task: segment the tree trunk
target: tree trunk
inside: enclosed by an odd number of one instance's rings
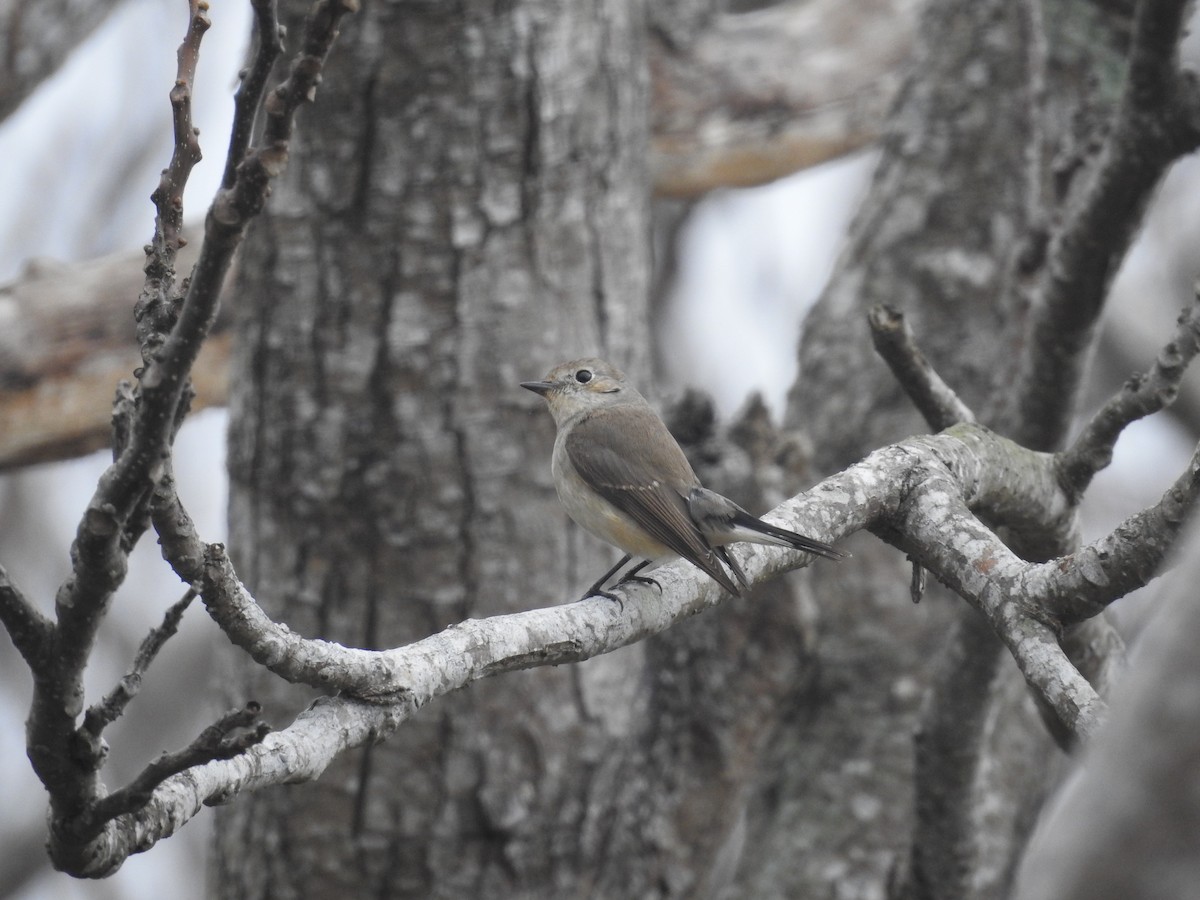
[[[831,281],[806,323],[785,424],[807,432],[820,473],[834,472],[882,445],[928,429],[872,347],[865,315],[877,303],[902,309],[934,367],[986,423],[1007,431],[1016,427],[998,417],[1019,355],[1027,303],[1024,287],[1040,268],[1045,230],[1073,185],[1050,174],[1079,149],[1117,97],[1111,81],[1096,91],[1094,72],[1111,72],[1126,23],[1086,2],[1044,5],[931,0],[920,21],[913,70],[894,108],[868,196],[859,212]],[[783,725],[768,751],[750,818],[752,826],[735,896],[934,897],[1004,898],[1055,752],[1030,705],[1017,669],[975,611],[933,586],[919,607],[909,602],[910,571],[902,553],[865,541],[849,567],[815,569],[818,686],[801,712]]]
[[[649,369],[648,282],[647,92],[640,6],[620,0],[591,4],[367,4],[349,23],[328,68],[317,105],[301,124],[288,173],[247,247],[235,303],[239,306],[230,445],[231,543],[239,570],[269,612],[302,633],[369,648],[401,645],[461,620],[555,603],[577,595],[612,558],[571,525],[558,504],[548,471],[553,425],[538,400],[517,387],[567,357],[603,353],[636,376]],[[226,897],[331,896],[493,897],[558,896],[617,878],[641,894],[664,862],[639,834],[617,825],[654,790],[635,760],[647,732],[646,647],[639,647],[580,666],[538,670],[486,683],[436,705],[389,742],[348,757],[318,783],[249,797],[221,813],[214,866],[217,891]],[[296,693],[244,665],[237,682],[282,715]]]

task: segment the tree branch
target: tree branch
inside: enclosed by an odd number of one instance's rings
[[[792,0],[749,13],[720,16],[688,46],[669,46],[662,40],[651,40],[652,112],[651,174],[659,196],[693,197],[722,186],[747,186],[765,183],[863,147],[878,137],[910,54],[920,5],[906,0],[847,4],[832,0]]]
[[[139,398],[132,422],[119,422],[118,433],[127,433],[130,439],[110,468],[102,475],[78,527],[71,549],[72,573],[60,587],[55,598],[56,623],[54,665],[37,680],[27,726],[27,744],[34,769],[50,794],[52,818],[76,816],[102,793],[97,773],[104,757],[103,745],[80,745],[73,721],[82,710],[82,675],[112,594],[123,580],[133,539],[127,527],[147,495],[163,459],[167,458],[183,384],[179,383],[176,390],[156,404],[143,395]],[[178,199],[170,190],[182,191],[182,183],[171,181],[166,192],[157,192],[160,211],[151,260],[163,262],[164,269],[148,267],[146,296],[165,298],[172,279],[170,266],[177,243]],[[193,0],[188,29],[179,53],[179,75],[171,96],[179,140],[194,142],[187,107],[196,54],[207,25],[201,1]],[[192,166],[194,150],[177,148],[169,171],[184,181]],[[144,335],[139,322],[139,339]]]
[[[883,449],[775,509],[767,518],[827,541],[865,527],[886,532],[977,608],[1005,642],[1031,686],[1074,735],[1090,736],[1103,718],[1104,704],[1059,648],[1056,630],[1075,616],[1092,613],[1154,573],[1130,561],[1150,543],[1165,550],[1174,540],[1181,511],[1191,504],[1199,484],[1196,462],[1180,480],[1180,490],[1164,498],[1165,517],[1151,509],[1087,552],[1039,565],[1019,560],[971,511],[1010,525],[1029,519],[1052,522],[1070,514],[1070,500],[1057,483],[1053,456],[1026,450],[978,426],[962,424],[942,434],[913,438]],[[191,768],[163,781],[146,774],[139,791],[152,781],[157,785],[145,807],[134,807],[107,825],[79,874],[102,874],[179,827],[205,802],[224,802],[241,790],[316,777],[339,751],[388,736],[419,708],[439,696],[499,673],[583,660],[645,638],[725,599],[718,585],[683,562],[655,570],[662,591],[638,584],[622,588],[623,606],[600,598],[461,623],[408,646],[386,651],[355,650],[328,641],[308,640],[269,620],[238,580],[220,544],[208,547],[200,589],[207,609],[227,635],[260,663],[285,678],[344,693],[307,711],[288,729],[233,760]],[[754,584],[810,562],[806,555],[774,547],[748,546],[735,550],[748,577]],[[1085,598],[1086,609],[1077,605],[1057,606],[1065,597]]]
[[[140,645],[131,669],[105,697],[86,711],[80,735],[94,741],[98,740],[106,727],[120,717],[129,703],[140,690],[144,674],[166,642],[176,633],[184,612],[198,593],[190,588],[181,598],[169,607],[160,626],[152,629]]]
[[[257,44],[251,66],[241,73],[242,79],[235,97],[235,109],[229,146],[221,187],[227,189],[232,187],[236,178],[236,166],[245,158],[250,146],[258,113],[270,73],[283,48],[283,34],[278,21],[277,4],[272,0],[251,0],[256,20],[254,37]]]
[[[176,140],[174,155],[154,196],[158,212],[154,238],[147,252],[146,285],[135,312],[144,365],[137,373],[136,389],[122,384],[114,409],[115,461],[100,479],[72,543],[72,574],[57,591],[54,663],[49,672],[35,672],[35,693],[27,729],[28,752],[35,770],[51,796],[51,859],[62,869],[78,873],[96,872],[96,859],[104,859],[111,829],[97,835],[96,824],[137,805],[166,777],[214,755],[210,734],[180,754],[167,755],[146,769],[127,789],[106,797],[97,775],[107,749],[98,732],[128,701],[114,694],[92,710],[82,729],[73,727],[83,703],[82,673],[112,594],[124,577],[128,553],[148,523],[147,510],[154,496],[158,521],[180,526],[191,523],[174,495],[171,473],[171,444],[190,400],[189,374],[216,315],[222,283],[247,223],[264,205],[270,180],[285,163],[294,114],[300,105],[311,100],[341,16],[355,7],[355,0],[320,0],[311,14],[301,50],[288,77],[268,100],[267,143],[251,153],[232,143],[234,181],[219,191],[208,216],[200,255],[181,296],[174,289],[176,252],[182,244],[182,191],[199,152],[190,118],[191,81],[207,21],[205,0],[192,0],[188,31],[180,47],[178,78],[171,94]],[[268,22],[268,38],[259,41],[259,54],[270,54],[279,36],[272,3],[259,4],[258,23]],[[237,741],[220,745],[234,752],[247,745]],[[10,593],[6,607],[21,611]],[[156,637],[143,647],[152,656]]]
[[[276,785],[314,782],[342,752],[387,738],[416,710],[370,703],[347,697],[319,698],[285,730],[268,734],[258,743],[233,756],[183,770],[158,784],[142,807],[111,820],[95,843],[98,851],[87,870],[71,873],[86,877],[102,878],[114,872],[129,856],[149,850],[159,841],[174,834],[204,807],[230,802],[240,793]]]
[[[215,723],[205,728],[197,738],[183,750],[172,753],[164,753],[141,772],[129,785],[103,798],[94,805],[84,820],[85,824],[81,831],[90,836],[111,820],[134,811],[144,806],[155,789],[170,777],[191,768],[216,760],[226,760],[237,756],[261,742],[270,731],[270,727],[258,719],[262,709],[257,702],[251,702],[242,708],[229,711]]]
[[[1146,375],[1136,375],[1127,382],[1121,392],[1111,399],[1096,413],[1070,448],[1059,454],[1058,466],[1061,479],[1072,493],[1080,497],[1095,475],[1110,463],[1116,442],[1124,428],[1132,422],[1165,408],[1174,401],[1189,364],[1200,350],[1200,286],[1194,303],[1180,314],[1176,334],[1160,352],[1151,370]]]
[[[28,599],[17,585],[13,583],[4,567],[0,565],[0,621],[13,643],[36,677],[44,675],[47,669],[48,657],[54,636],[54,623],[42,614]]]
[[[770,516],[784,525],[829,541],[864,527],[887,535],[983,612],[1018,659],[1035,689],[1043,692],[1073,730],[1091,733],[1097,712],[1092,690],[1061,669],[1069,664],[1054,640],[1056,629],[1078,617],[1084,603],[1089,615],[1154,575],[1152,567],[1131,564],[1149,543],[1165,551],[1176,535],[1181,512],[1195,497],[1194,473],[1190,470],[1180,480],[1187,493],[1170,493],[1160,505],[1172,512],[1147,511],[1086,553],[1040,565],[1019,560],[973,513],[1017,527],[1030,518],[1051,522],[1070,517],[1072,508],[1056,481],[1052,456],[1028,451],[977,426],[962,425],[942,434],[910,439],[880,451],[776,509]],[[200,592],[211,615],[228,636],[258,662],[286,679],[375,699],[404,695],[419,705],[480,678],[511,670],[583,660],[655,634],[721,600],[720,588],[692,567],[678,564],[655,570],[663,594],[639,587],[623,588],[624,610],[600,599],[463,623],[407,647],[381,652],[349,649],[331,642],[305,639],[270,621],[238,581],[221,545],[210,545]],[[809,562],[803,554],[751,545],[737,553],[752,584]],[[1089,695],[1073,709],[1064,705],[1063,693]],[[1078,598],[1070,608],[1060,607],[1066,595]]]
[[[140,250],[69,265],[31,265],[19,280],[0,290],[0,305],[7,323],[0,331],[0,471],[35,463],[75,457],[112,444],[111,402],[113,385],[138,364],[137,344],[129,328],[129,304],[142,288],[145,253]],[[225,404],[228,392],[227,362],[231,347],[230,316],[220,314],[194,370],[195,397],[192,409]],[[177,265],[186,271],[194,263],[200,240],[200,229],[184,227],[180,243],[187,242],[177,256]]]
[[[1018,439],[1031,448],[1052,449],[1060,445],[1070,421],[1093,333],[1109,284],[1132,239],[1152,190],[1171,162],[1200,145],[1200,103],[1194,89],[1194,80],[1180,69],[1179,42],[1187,0],[1142,0],[1137,9],[1126,84],[1118,112],[1088,187],[1051,239],[1046,263],[1035,291],[1029,342],[1014,394]]]
[[[932,429],[939,431],[959,423],[972,423],[976,421],[974,414],[936,372],[917,346],[915,337],[900,311],[886,305],[877,305],[868,312],[868,321],[876,351],[887,364],[898,381]]]

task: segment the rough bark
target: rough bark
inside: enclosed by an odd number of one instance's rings
[[[1112,27],[1088,4],[931,3],[919,27],[913,74],[902,90],[884,139],[881,161],[831,282],[805,327],[800,350],[800,375],[790,397],[786,424],[809,433],[820,471],[840,469],[875,446],[924,429],[913,407],[872,349],[865,315],[874,304],[887,303],[905,312],[936,370],[986,422],[1017,357],[1026,301],[1019,288],[1038,262],[1039,237],[1058,199],[1049,169],[1092,122],[1081,114],[1088,73],[1111,64]],[[854,568],[814,573],[816,594],[838,600],[820,605],[818,655],[822,676],[806,710],[786,725],[769,752],[778,765],[765,767],[739,882],[739,895],[844,896],[1003,896],[1041,787],[1022,773],[1022,761],[1047,752],[1047,739],[1019,689],[1004,689],[1020,679],[976,614],[935,593],[915,608],[908,600],[908,565],[894,551],[872,548],[856,554]],[[959,831],[944,841],[923,832],[924,824],[965,815],[964,797],[987,797],[980,832]],[[921,716],[921,696],[937,682],[943,690],[928,701]],[[923,738],[916,767],[912,739],[920,722]],[[957,720],[953,700],[977,711]],[[1111,108],[1113,93],[1086,102]],[[913,815],[914,778],[921,808]],[[921,794],[933,783],[941,795]]]
[[[647,369],[648,212],[645,50],[639,6],[616,0],[584,8],[526,1],[499,12],[485,5],[370,5],[349,25],[274,205],[247,251],[240,285],[230,448],[232,545],[240,573],[269,611],[302,633],[364,647],[397,646],[460,619],[544,604],[586,584],[607,557],[566,522],[549,481],[551,422],[516,385],[570,355],[600,352],[635,373]],[[420,717],[392,741],[344,759],[317,784],[250,797],[221,815],[214,872],[222,896],[548,896],[581,890],[636,895],[674,877],[691,848],[642,817],[639,831],[627,827],[634,810],[678,799],[653,789],[669,759],[654,765],[647,650],[641,647],[583,665],[485,683]],[[242,670],[270,710],[297,700],[270,678]]]

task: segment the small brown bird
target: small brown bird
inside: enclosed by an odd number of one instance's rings
[[[565,363],[552,369],[543,380],[520,384],[545,398],[558,429],[552,457],[552,471],[558,495],[571,518],[586,530],[624,551],[625,556],[584,594],[618,598],[601,588],[631,559],[643,560],[621,579],[657,583],[636,573],[680,556],[695,565],[736,596],[750,585],[738,562],[725,550],[728,544],[741,541],[786,546],[836,560],[848,556],[823,542],[762,521],[729,499],[703,487],[675,439],[644,398],[615,367],[599,359],[589,358]]]

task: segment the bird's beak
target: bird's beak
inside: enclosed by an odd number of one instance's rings
[[[552,390],[554,386],[552,383],[543,381],[534,381],[532,382],[524,382],[520,384],[521,387],[543,396]]]

